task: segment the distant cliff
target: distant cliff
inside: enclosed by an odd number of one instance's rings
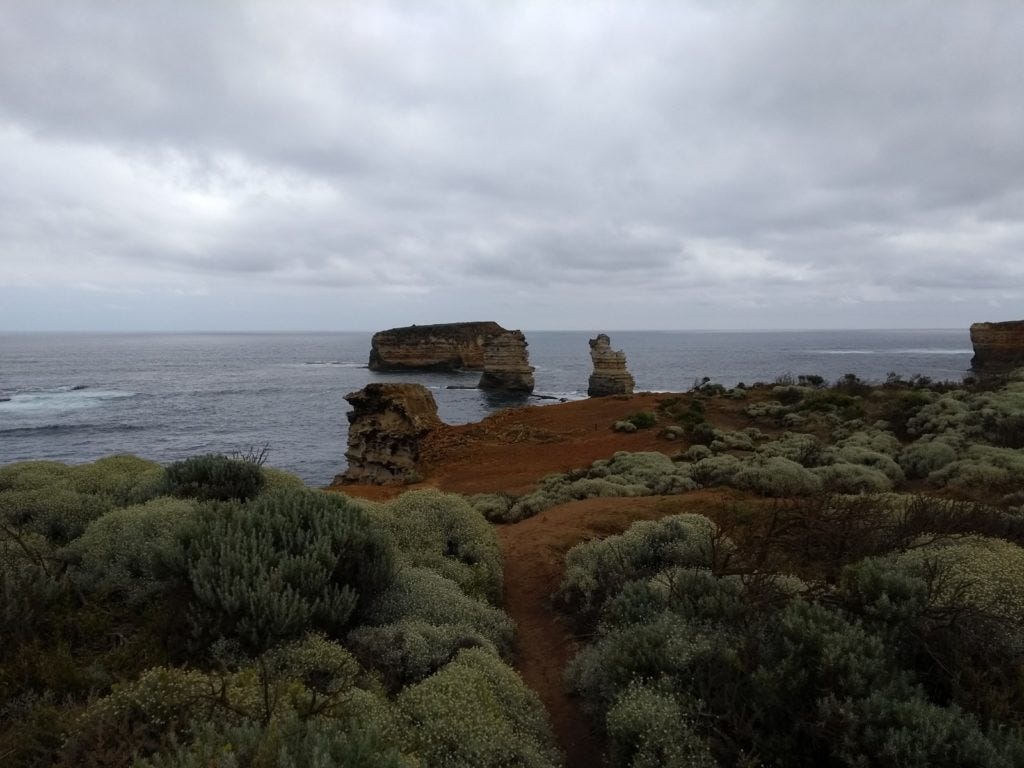
[[[484,366],[484,349],[488,338],[508,333],[506,329],[491,321],[425,325],[396,328],[378,332],[372,337],[369,368],[376,371],[449,371],[463,369],[483,370]]]
[[[974,351],[971,363],[973,370],[980,372],[992,372],[1007,371],[1024,365],[1024,320],[989,323],[973,323],[970,328],[970,335]]]

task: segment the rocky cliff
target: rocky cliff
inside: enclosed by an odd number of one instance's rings
[[[335,478],[335,483],[353,483],[386,485],[416,482],[419,478],[416,466],[420,453],[420,441],[431,430],[441,425],[437,412],[437,405],[431,393],[419,384],[395,383],[373,383],[356,392],[344,396],[354,409],[347,414],[349,425],[348,448],[345,454],[349,465],[344,473]]]
[[[974,351],[971,363],[973,370],[980,372],[993,372],[1008,371],[1024,365],[1024,320],[989,323],[975,323],[970,326],[970,335]]]
[[[534,369],[529,363],[526,338],[519,329],[488,338],[485,345],[484,354],[484,370],[478,385],[480,389],[495,389],[513,392],[532,393],[534,388]]]
[[[372,336],[369,369],[377,371],[448,371],[464,369],[482,370],[484,366],[484,348],[489,338],[508,332],[494,321],[426,325],[395,328],[378,332]]]
[[[635,383],[632,376],[627,369],[625,356],[622,351],[615,351],[611,349],[609,336],[600,333],[596,338],[589,341],[594,370],[589,379],[588,396],[595,397],[622,394],[633,394]]]

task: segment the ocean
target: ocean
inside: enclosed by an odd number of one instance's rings
[[[597,332],[526,332],[537,393],[556,400],[502,396],[473,389],[448,389],[476,385],[479,372],[444,374],[377,374],[366,369],[371,333],[0,333],[0,464],[29,459],[49,459],[78,464],[116,453],[130,453],[167,463],[199,453],[243,451],[268,446],[268,464],[296,473],[311,485],[324,485],[345,468],[348,405],[342,396],[375,381],[416,381],[433,390],[442,420],[451,423],[473,422],[502,407],[584,398],[591,369],[588,340]],[[729,331],[608,331],[614,349],[623,349],[639,391],[685,391],[705,375],[724,386],[773,380],[783,374],[818,374],[831,381],[851,372],[868,381],[882,381],[890,371],[908,377],[917,373],[938,380],[959,380],[967,372],[972,352],[967,330],[938,330],[737,332]]]

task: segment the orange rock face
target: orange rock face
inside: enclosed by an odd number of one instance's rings
[[[509,332],[495,322],[487,321],[402,327],[378,332],[372,337],[369,369],[377,371],[446,371],[467,369],[484,370],[484,352],[487,341],[492,338]]]
[[[335,478],[335,483],[355,483],[377,485],[404,484],[420,480],[416,465],[420,457],[420,442],[429,432],[442,424],[437,414],[437,405],[431,393],[423,385],[402,383],[373,383],[356,392],[349,393],[345,398],[354,408],[347,416],[350,423],[347,456],[349,466],[345,473]]]
[[[970,334],[974,352],[971,364],[974,370],[980,372],[990,372],[1007,371],[1024,365],[1024,320],[992,323],[976,323],[971,325]]]
[[[634,379],[627,369],[625,353],[611,349],[609,336],[600,333],[596,338],[589,341],[594,369],[588,381],[588,396],[595,397],[633,393],[635,384]]]
[[[485,345],[484,370],[478,385],[480,389],[495,389],[513,392],[532,393],[534,388],[534,368],[529,364],[526,339],[521,331],[515,330],[490,338]]]

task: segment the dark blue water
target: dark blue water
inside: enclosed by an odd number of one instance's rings
[[[449,385],[474,386],[480,374],[374,374],[365,368],[370,346],[369,333],[193,334],[25,334],[0,334],[0,398],[11,398],[0,402],[0,464],[41,457],[78,464],[122,451],[165,462],[204,452],[228,452],[269,445],[269,464],[297,473],[311,484],[325,484],[345,467],[347,393],[374,381],[416,381],[432,388],[442,418],[452,424],[478,420],[495,409],[528,401],[497,397],[475,390],[446,389]],[[613,348],[624,350],[639,390],[681,391],[705,375],[725,385],[773,380],[781,374],[815,373],[831,381],[850,371],[867,380],[883,380],[890,370],[908,376],[918,373],[937,379],[960,379],[969,366],[971,347],[967,330],[905,331],[693,332],[610,332]],[[584,397],[591,368],[587,332],[528,332],[531,362],[536,368],[537,393],[572,399]]]

